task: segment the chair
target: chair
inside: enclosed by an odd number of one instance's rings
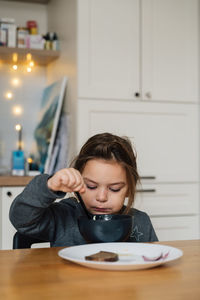
[[[30,237],[26,235],[22,234],[18,232],[17,231],[14,235],[13,240],[13,249],[18,249],[31,248],[31,245],[38,243],[45,243],[49,241],[46,241]]]

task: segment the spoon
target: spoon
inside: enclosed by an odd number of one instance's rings
[[[75,192],[75,194],[77,197],[80,203],[86,214],[89,220],[90,218],[91,220],[91,216],[86,207],[82,198],[79,193],[80,192]]]

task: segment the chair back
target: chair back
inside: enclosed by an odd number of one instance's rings
[[[26,235],[22,234],[18,232],[17,231],[14,235],[13,240],[13,249],[18,249],[31,248],[32,245],[38,243],[45,243],[49,241],[46,241],[30,237]]]

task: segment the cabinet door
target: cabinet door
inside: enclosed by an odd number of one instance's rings
[[[197,182],[199,179],[199,169],[198,118],[198,105],[180,104],[154,103],[142,102],[134,103],[130,101],[124,101],[80,100],[78,102],[78,148],[85,142],[87,138],[96,133],[109,131],[116,134],[128,136],[132,141],[135,146],[137,153],[138,168],[140,176],[154,176],[157,182]]]
[[[149,99],[161,101],[194,102],[198,102],[198,87],[199,81],[198,76],[199,64],[198,60],[199,54],[199,50],[198,39],[199,33],[198,16],[199,18],[198,0],[143,0],[142,5],[142,79],[143,99]]]
[[[79,0],[78,4],[78,89],[79,97],[90,97],[112,99],[134,99],[136,92],[139,92],[139,65],[140,61],[139,52],[139,0],[91,0]]]
[[[15,197],[20,193],[21,193],[24,188],[25,187],[3,187],[1,190],[1,216],[1,249],[12,249],[12,245],[14,233],[16,232],[16,230],[11,223],[9,219],[9,212],[10,206]]]
[[[198,216],[181,216],[179,217],[160,217],[156,218],[156,217],[151,218],[151,220],[159,240],[160,241],[182,240],[200,239],[199,238],[199,220]]]
[[[149,180],[143,180],[143,182],[137,186],[137,191],[134,203],[134,207],[140,210],[145,211],[148,215],[152,217],[171,216],[179,216],[188,215],[195,216],[199,215],[199,187],[198,183],[170,184],[157,184],[152,182],[150,183],[145,183],[145,181],[151,181]]]

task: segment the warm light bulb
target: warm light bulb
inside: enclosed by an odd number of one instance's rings
[[[29,52],[26,56],[27,61],[30,61],[32,58],[32,56]]]
[[[15,71],[16,69],[17,71],[18,67],[17,65],[13,65],[12,67]]]
[[[21,106],[14,106],[12,109],[12,113],[17,116],[18,116],[22,114],[22,110],[23,111]]]
[[[32,70],[31,67],[27,67],[27,71],[29,74]]]
[[[32,67],[34,66],[34,61],[30,61],[29,66]]]
[[[17,53],[13,53],[12,57],[13,61],[13,62],[17,62],[18,58],[18,54]]]
[[[29,158],[28,156],[27,161],[30,165],[33,161],[34,160],[30,157]]]
[[[7,93],[6,91],[5,97],[10,100],[11,99],[13,98],[13,93],[9,91]]]
[[[15,125],[15,127],[16,131],[20,131],[22,128],[23,127],[19,124]]]
[[[20,82],[21,81],[17,78],[13,78],[11,82],[13,86],[19,86]]]

